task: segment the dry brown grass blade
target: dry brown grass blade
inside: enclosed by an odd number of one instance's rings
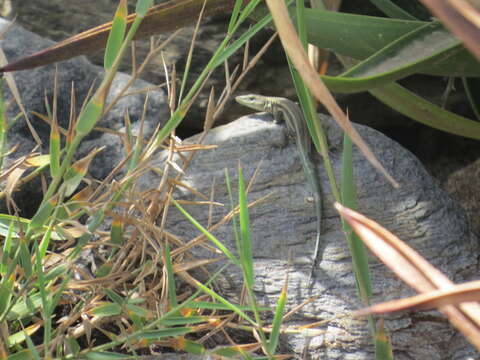
[[[401,279],[420,293],[425,293],[437,290],[449,291],[456,286],[444,274],[434,267],[419,254],[387,230],[375,222],[354,211],[336,203],[335,206],[341,215],[349,224],[370,250]],[[440,305],[438,309],[447,316],[452,324],[468,338],[470,342],[480,349],[480,307],[477,303],[467,302],[457,306],[451,305]]]
[[[427,310],[447,305],[457,305],[466,302],[474,302],[480,300],[480,281],[473,281],[467,283],[454,286],[452,289],[446,290],[438,290],[418,295],[403,299],[386,302],[372,306],[357,313],[359,315],[365,315],[373,313],[379,314],[384,313],[406,310]]]
[[[172,31],[194,23],[197,19],[204,2],[206,3],[204,15],[208,16],[216,14],[220,14],[231,10],[236,0],[172,0],[152,7],[146,15],[135,36],[135,39],[145,38],[163,32]],[[69,59],[74,57],[103,49],[110,31],[112,23],[109,22],[88,30],[60,42],[44,50],[38,52],[30,56],[20,59],[1,68],[0,72],[16,71],[20,70],[29,69]],[[128,16],[127,21],[128,27],[132,24],[136,16],[135,13]]]
[[[480,60],[480,45],[479,41],[480,37],[480,12],[478,2],[475,6],[475,1],[459,0],[421,0],[422,3],[437,17],[444,23],[446,27],[462,40],[466,47]]]
[[[273,0],[265,0],[273,17],[274,22],[280,37],[283,47],[293,63],[295,67],[302,77],[305,83],[318,101],[324,105],[340,126],[360,149],[373,166],[377,169],[396,187],[400,186],[386,170],[354,128],[346,115],[339,106],[315,70],[310,64],[306,53],[297,35],[286,6],[283,1]]]

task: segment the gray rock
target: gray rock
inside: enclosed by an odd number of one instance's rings
[[[184,205],[189,213],[203,225],[215,224],[230,211],[223,170],[228,169],[231,181],[236,192],[238,162],[242,166],[247,182],[258,172],[249,193],[250,202],[269,196],[250,209],[250,227],[253,244],[256,294],[261,303],[274,308],[284,282],[289,252],[293,254],[293,264],[290,270],[288,310],[312,297],[316,300],[302,308],[289,320],[289,325],[306,324],[313,321],[332,319],[320,327],[324,333],[310,340],[310,352],[314,358],[343,359],[371,359],[374,353],[365,320],[351,318],[350,312],[363,306],[357,296],[349,254],[338,216],[332,205],[333,200],[325,172],[318,161],[324,191],[323,234],[323,257],[316,272],[313,287],[308,289],[307,279],[314,247],[315,231],[315,214],[313,204],[306,201],[310,194],[294,144],[289,142],[283,127],[266,121],[269,115],[254,115],[215,129],[206,136],[204,144],[218,144],[218,149],[198,152],[182,180],[189,186],[208,196],[214,186],[214,200],[225,205],[214,208],[210,219],[208,205]],[[402,186],[396,191],[356,150],[354,157],[360,211],[381,224],[404,240],[457,283],[474,277],[477,260],[478,242],[468,228],[462,211],[427,173],[417,159],[409,152],[376,131],[359,125],[358,130],[387,169]],[[459,334],[448,325],[448,321],[440,314],[434,311],[427,313],[403,313],[387,316],[386,326],[391,333],[396,359],[464,359],[463,354],[472,354],[473,350]],[[412,291],[373,258],[371,263],[374,292],[374,303],[411,295]],[[169,210],[168,231],[188,242],[201,234],[173,207]],[[327,116],[322,118],[327,125],[331,158],[339,180],[342,135],[339,130]],[[241,271],[232,265],[219,283],[223,294],[233,300],[237,299],[242,285]],[[231,250],[236,247],[231,223],[214,230],[213,234]],[[289,335],[283,338],[282,343],[286,350],[301,354],[306,344],[305,337]],[[216,257],[209,249],[198,246],[191,250],[195,257]],[[177,189],[175,199],[201,200],[186,190]],[[158,183],[156,176],[150,174],[143,179],[143,186]],[[166,154],[162,154],[155,165],[162,167]],[[195,144],[199,138],[194,137],[187,141]]]
[[[459,203],[464,209],[471,224],[476,234],[480,234],[480,219],[478,215],[480,208],[480,195],[478,191],[480,184],[480,159],[456,171],[449,175],[445,184],[446,189]]]

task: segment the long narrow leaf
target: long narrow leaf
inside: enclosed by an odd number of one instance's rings
[[[199,223],[182,207],[179,203],[172,199],[173,203],[186,218],[199,230],[220,250],[236,265],[241,266],[238,260],[221,242]]]
[[[397,84],[394,83],[370,90],[371,94],[381,101],[397,111],[411,118],[428,126],[454,134],[469,138],[480,140],[480,125],[479,123],[445,110],[424,99],[403,87]]]
[[[363,91],[390,83],[416,73],[421,73],[425,69],[433,69],[437,63],[463,50],[459,41],[439,23],[429,23],[424,26],[414,30],[389,44],[370,57],[351,68],[346,72],[336,77],[328,76],[322,76],[322,78],[331,91],[345,93]],[[451,74],[455,73],[452,67]]]
[[[117,56],[121,46],[124,40],[126,30],[128,10],[127,7],[127,0],[120,0],[112,23],[112,27],[108,38],[105,51],[104,62],[104,66],[105,70],[109,70],[112,66],[114,61]]]
[[[249,217],[245,183],[242,169],[240,166],[237,173],[239,174],[238,181],[240,215],[240,242],[241,246],[239,250],[240,254],[240,259],[245,276],[245,280],[248,288],[253,288],[254,277],[253,274],[253,264],[252,247],[250,234]]]

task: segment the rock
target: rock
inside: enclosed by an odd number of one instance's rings
[[[470,222],[476,234],[480,234],[480,219],[478,215],[480,210],[480,195],[478,191],[480,187],[480,159],[471,164],[460,169],[454,172],[448,177],[445,185],[446,189],[459,203],[465,211]]]
[[[55,70],[58,70],[58,119],[60,126],[66,129],[69,124],[71,87],[74,86],[76,99],[76,114],[78,114],[92,84],[98,85],[103,77],[103,69],[92,64],[83,57],[79,57],[62,63],[13,73],[13,77],[17,86],[24,106],[30,119],[42,142],[41,150],[48,153],[50,126],[35,116],[33,112],[48,114],[45,105],[45,96],[49,99],[51,107],[53,95]],[[106,150],[99,154],[90,167],[90,173],[94,178],[103,179],[112,169],[116,165],[119,158],[121,146],[121,139],[113,135],[95,131],[87,139],[86,143],[82,145],[79,157],[86,155],[95,146],[100,146],[108,140],[109,145]],[[35,51],[51,46],[53,42],[28,31],[18,26],[13,26],[0,43],[8,59],[13,60],[30,54]],[[124,124],[124,117],[127,109],[133,124],[141,118],[145,100],[145,94],[139,93],[123,97],[97,125],[115,130],[119,130]],[[157,124],[163,124],[169,117],[169,111],[166,100],[166,96],[162,90],[150,90],[145,121],[147,129],[154,129]],[[20,117],[11,127],[8,134],[9,146],[18,145],[20,149],[9,158],[15,159],[26,154],[34,148],[35,143],[24,118]],[[108,99],[107,104],[114,98],[131,79],[129,75],[119,73],[114,80]],[[152,87],[152,85],[142,80],[137,80],[128,91],[136,91]],[[20,112],[17,105],[9,107],[7,115],[10,121]],[[33,201],[32,196],[27,196],[24,200],[38,202],[40,195],[38,184],[33,186],[38,194]],[[14,100],[7,86],[4,85],[6,103]],[[21,199],[18,204],[23,208],[36,208],[31,202],[26,204]],[[0,18],[0,30],[4,29],[11,24]]]
[[[308,289],[307,278],[312,259],[315,235],[315,218],[314,205],[306,201],[310,194],[294,144],[289,141],[282,126],[265,121],[270,115],[254,115],[214,129],[205,137],[204,145],[217,144],[218,149],[198,152],[189,167],[182,182],[209,197],[213,187],[213,200],[225,205],[213,207],[211,216],[207,205],[184,205],[188,212],[203,225],[216,224],[231,210],[223,170],[227,169],[236,195],[237,167],[240,163],[247,181],[254,179],[248,195],[249,202],[260,201],[250,209],[250,227],[253,245],[256,294],[261,303],[274,308],[283,285],[288,267],[288,254],[292,253],[293,263],[290,269],[287,311],[313,297],[315,301],[298,310],[288,321],[288,325],[304,325],[314,321],[329,320],[322,327],[323,335],[312,338],[309,345],[312,358],[344,359],[369,359],[374,356],[366,321],[350,318],[351,311],[361,308],[362,304],[357,295],[349,254],[338,216],[332,206],[333,200],[325,172],[318,160],[319,170],[324,192],[323,233],[323,258],[316,271],[313,287]],[[477,262],[478,241],[469,230],[462,211],[427,173],[417,159],[409,152],[376,131],[362,126],[356,127],[387,169],[402,186],[396,191],[356,150],[354,157],[360,211],[396,234],[457,283],[475,277]],[[387,316],[386,325],[392,337],[396,359],[446,359],[459,358],[456,354],[474,352],[463,337],[448,325],[448,321],[439,313],[433,311],[428,313],[401,313]],[[374,303],[404,297],[413,293],[381,264],[373,260],[371,264],[374,290]],[[201,234],[172,205],[167,222],[167,230],[179,238],[190,241]],[[329,117],[321,117],[327,125],[331,160],[339,179],[342,134]],[[240,270],[231,265],[219,283],[222,293],[232,300],[237,300],[243,283]],[[230,249],[236,249],[232,226],[229,222],[211,232]],[[282,338],[282,343],[286,350],[301,355],[307,340],[302,336],[289,335]],[[191,251],[196,258],[219,256],[207,248],[198,245]],[[183,188],[177,188],[174,198],[193,201],[201,199]],[[158,178],[151,173],[140,181],[143,187],[158,183]],[[157,166],[164,166],[165,153],[158,158]],[[200,139],[194,136],[185,142],[196,143]]]

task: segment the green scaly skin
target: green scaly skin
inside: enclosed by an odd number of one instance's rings
[[[255,110],[271,113],[276,121],[285,120],[288,129],[295,137],[299,155],[305,175],[314,195],[315,205],[317,220],[317,231],[314,255],[313,261],[309,276],[308,282],[309,284],[319,259],[321,227],[322,201],[322,192],[320,180],[314,163],[312,159],[312,147],[311,138],[301,110],[297,104],[292,101],[285,98],[264,96],[255,94],[236,96],[236,101],[240,104]]]

